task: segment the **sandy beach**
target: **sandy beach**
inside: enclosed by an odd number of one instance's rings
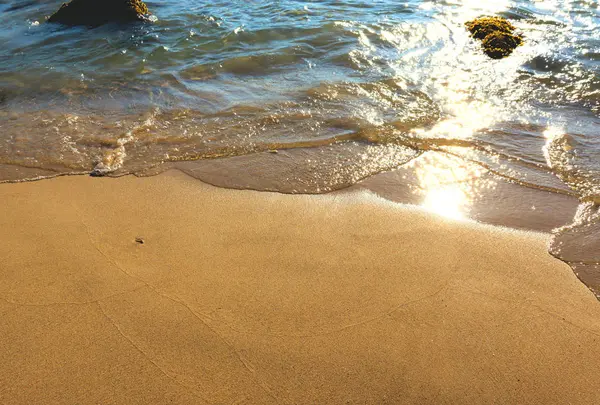
[[[0,185],[0,309],[1,317],[0,404],[541,404],[591,404],[600,402],[597,378],[600,361],[600,304],[565,264],[549,256],[546,249],[548,235],[513,231],[474,223],[450,221],[411,207],[390,203],[366,193],[331,196],[295,196],[214,188],[174,170],[158,176],[110,178],[66,177],[30,183]]]

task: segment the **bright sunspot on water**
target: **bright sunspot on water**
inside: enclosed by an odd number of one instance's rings
[[[468,202],[468,195],[456,185],[451,185],[436,189],[430,190],[428,191],[424,200],[422,206],[428,210],[445,217],[455,219],[465,219],[464,207]]]
[[[420,190],[418,192],[422,197],[421,206],[429,211],[448,218],[457,219],[463,219],[467,218],[475,196],[479,191],[474,186],[486,171],[478,166],[465,164],[458,159],[450,156],[439,154],[435,154],[424,157],[415,168]]]

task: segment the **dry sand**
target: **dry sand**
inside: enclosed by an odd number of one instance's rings
[[[546,254],[547,235],[511,231],[465,222],[449,222],[412,208],[395,205],[365,194],[352,196],[296,196],[218,189],[175,172],[149,178],[109,178],[66,177],[32,183],[0,185],[0,346],[0,404],[362,404],[600,404],[598,377],[600,366],[600,303],[576,278],[569,267]]]

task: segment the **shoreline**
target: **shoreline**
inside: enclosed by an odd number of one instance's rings
[[[416,207],[450,218],[473,221],[485,224],[519,230],[547,233],[570,224],[581,202],[576,195],[563,190],[524,184],[497,175],[474,162],[469,162],[443,152],[428,152],[394,168],[371,175],[343,186],[317,191],[278,189],[290,178],[282,177],[280,172],[289,173],[290,167],[274,165],[261,157],[272,157],[272,151],[224,158],[177,162],[172,162],[166,169],[151,168],[144,172],[95,175],[91,172],[55,173],[22,180],[3,180],[0,184],[15,184],[35,182],[73,176],[116,178],[131,176],[138,178],[152,177],[166,173],[176,171],[204,184],[224,189],[273,193],[292,196],[351,195],[365,192],[374,194],[389,202]],[[463,205],[458,216],[450,215],[439,208],[443,201],[426,202],[428,192],[442,191],[449,186],[461,194],[461,201],[449,201],[454,205]],[[423,167],[424,156],[435,159],[443,156],[457,159],[453,164],[446,163],[440,167]],[[420,170],[430,176],[434,179],[433,184],[424,184],[419,177]],[[437,177],[443,170],[452,173],[446,178]],[[26,167],[11,166],[17,170],[30,170]],[[461,173],[457,175],[453,171],[457,169],[471,174]],[[261,174],[265,178],[257,181]],[[446,197],[443,192],[439,197]]]
[[[600,401],[594,382],[600,362],[595,355],[600,348],[600,306],[592,293],[578,281],[569,266],[547,254],[548,234],[518,231],[466,221],[451,221],[411,206],[402,206],[367,193],[307,196],[224,189],[210,186],[175,170],[150,177],[93,178],[70,176],[25,183],[0,184],[1,223],[0,308],[6,325],[0,341],[7,352],[0,364],[0,402],[7,403],[291,403],[404,403],[408,404],[481,403],[582,404]]]

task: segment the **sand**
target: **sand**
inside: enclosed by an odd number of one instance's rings
[[[32,183],[0,185],[0,346],[0,403],[5,404],[562,404],[600,404],[597,381],[600,362],[600,303],[576,278],[569,267],[546,253],[548,234],[519,232],[467,222],[452,222],[414,208],[389,203],[366,193],[331,196],[297,196],[219,189],[202,183],[176,171],[149,178],[110,178],[65,177]]]

